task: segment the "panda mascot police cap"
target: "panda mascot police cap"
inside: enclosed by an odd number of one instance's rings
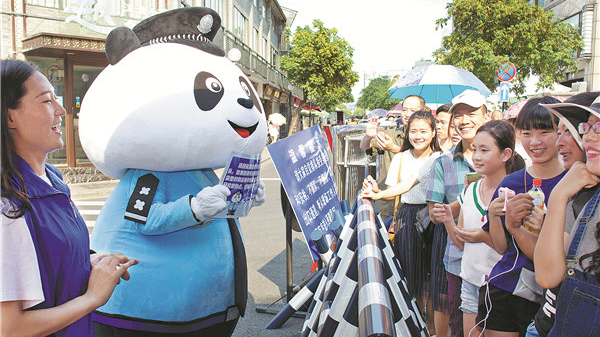
[[[132,29],[121,27],[114,29],[106,39],[106,54],[110,65],[100,73],[87,92],[81,107],[79,126],[81,144],[88,157],[104,174],[121,180],[104,205],[91,236],[91,249],[100,252],[119,252],[140,262],[130,270],[131,279],[118,285],[108,302],[93,314],[95,336],[122,336],[147,334],[189,333],[194,336],[230,336],[240,315],[244,314],[247,297],[247,276],[245,252],[237,219],[211,218],[226,207],[225,199],[231,191],[220,183],[213,169],[224,167],[232,151],[253,155],[261,153],[265,145],[267,130],[263,109],[252,84],[239,68],[225,57],[224,51],[211,42],[220,28],[220,17],[212,9],[188,7],[165,12],[146,19]],[[264,185],[261,181],[252,206],[264,203]]]

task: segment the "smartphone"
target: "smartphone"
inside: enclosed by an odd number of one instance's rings
[[[470,172],[466,173],[466,180],[469,184],[479,180],[483,176],[479,173],[473,172]]]

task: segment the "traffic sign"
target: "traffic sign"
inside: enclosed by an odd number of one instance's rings
[[[515,65],[511,63],[505,63],[499,67],[497,72],[496,75],[499,80],[503,82],[512,80],[516,75],[517,71]]]
[[[501,82],[500,85],[500,95],[499,102],[508,102],[509,100],[509,82]]]

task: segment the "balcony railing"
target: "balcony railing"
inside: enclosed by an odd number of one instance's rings
[[[225,50],[227,54],[231,49],[236,48],[241,52],[241,58],[237,63],[245,68],[250,72],[254,73],[255,76],[260,77],[266,82],[272,85],[292,92],[294,96],[302,98],[303,96],[303,90],[290,83],[286,76],[255,51],[253,50],[238,37],[228,30],[222,27],[220,33],[214,38],[213,42]]]

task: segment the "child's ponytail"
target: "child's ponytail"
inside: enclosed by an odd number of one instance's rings
[[[491,120],[478,129],[477,134],[481,132],[487,132],[495,139],[496,143],[500,150],[509,149],[512,151],[511,157],[505,164],[506,173],[509,174],[525,167],[525,161],[520,155],[515,152],[515,130],[511,124],[502,120]]]

